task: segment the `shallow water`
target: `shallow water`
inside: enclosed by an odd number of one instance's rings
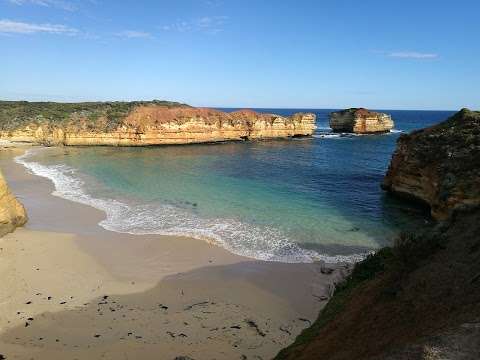
[[[94,147],[73,147],[35,150],[16,160],[25,165],[36,174],[50,178],[55,183],[57,195],[93,206],[107,212],[107,219],[100,224],[109,230],[139,234],[171,234],[186,235],[214,242],[235,253],[260,259],[290,262],[308,262],[320,258],[329,261],[344,260],[391,243],[398,232],[412,227],[423,226],[425,215],[416,208],[386,196],[379,187],[399,135],[440,121],[449,116],[450,112],[420,111],[390,111],[396,123],[396,131],[382,135],[344,136],[330,133],[327,117],[330,110],[316,110],[318,130],[313,138],[238,143],[134,148]],[[286,115],[302,110],[261,109]]]

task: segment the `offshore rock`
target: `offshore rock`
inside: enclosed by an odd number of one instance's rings
[[[363,108],[352,108],[341,111],[330,113],[330,126],[334,132],[344,132],[360,134],[382,133],[389,132],[394,127],[394,123],[390,115],[382,113],[373,112]]]

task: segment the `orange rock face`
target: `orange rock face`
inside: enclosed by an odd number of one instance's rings
[[[331,113],[330,116],[330,126],[334,132],[345,132],[361,134],[380,133],[388,132],[394,127],[394,123],[390,115],[376,112],[373,112],[363,108],[353,108]]]
[[[27,220],[27,216],[25,210],[23,206],[15,197],[11,192],[4,178],[2,173],[0,171],[0,237],[8,233],[14,231],[15,227],[21,226],[25,224]]]
[[[1,138],[15,141],[67,145],[94,145],[135,146],[196,143],[230,141],[253,139],[259,139],[282,138],[311,135],[315,129],[315,114],[300,113],[287,117],[271,114],[262,114],[249,110],[244,110],[228,113],[212,109],[202,108],[194,108],[186,106],[169,107],[154,105],[147,105],[134,108],[121,122],[115,129],[108,131],[99,130],[105,119],[100,117],[93,126],[84,119],[80,118],[66,126],[47,124],[37,125],[33,123],[22,128],[0,134]]]

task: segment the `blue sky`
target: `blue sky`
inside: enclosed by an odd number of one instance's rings
[[[0,99],[52,100],[63,101],[164,99],[184,102],[198,106],[253,107],[334,108],[357,106],[388,109],[457,109],[463,107],[480,109],[480,1],[406,0],[401,1],[351,0],[172,0],[168,1],[48,0],[0,0]]]

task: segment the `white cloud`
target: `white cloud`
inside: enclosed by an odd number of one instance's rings
[[[190,21],[180,20],[174,23],[166,25],[161,26],[160,28],[165,31],[173,31],[182,32],[199,31],[214,34],[218,33],[222,31],[224,26],[228,19],[228,16],[206,16]]]
[[[426,53],[407,51],[400,51],[396,52],[392,52],[388,53],[388,57],[396,58],[409,59],[435,59],[439,57],[439,55],[434,53]]]
[[[116,34],[117,36],[131,39],[136,38],[153,38],[152,34],[148,33],[148,32],[133,30],[124,30],[126,31],[122,31]]]
[[[78,33],[78,29],[71,28],[64,25],[54,24],[37,24],[21,22],[14,21],[6,19],[2,19],[0,22],[0,33],[13,34],[29,34],[42,33],[57,34],[74,35]]]
[[[18,5],[24,5],[29,4],[47,7],[53,7],[68,11],[75,11],[77,8],[72,2],[60,0],[8,0],[10,3]]]
[[[221,0],[206,0],[205,3],[207,6],[214,7],[218,7],[222,5],[223,3],[223,1]]]
[[[165,31],[187,32],[192,30],[192,25],[190,22],[184,21],[177,21],[177,22],[170,24],[161,26],[161,29]]]

